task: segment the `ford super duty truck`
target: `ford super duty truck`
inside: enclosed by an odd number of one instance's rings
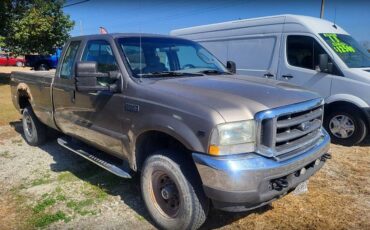
[[[200,227],[205,220],[210,207],[232,211],[248,210],[265,205],[293,190],[320,169],[329,157],[328,153],[330,138],[322,127],[323,111],[323,99],[315,93],[278,81],[235,75],[235,63],[229,61],[226,68],[210,53],[197,43],[188,40],[166,36],[138,34],[107,34],[77,37],[70,39],[65,46],[55,74],[48,72],[29,73],[13,72],[11,76],[12,99],[15,106],[23,115],[22,122],[26,141],[31,145],[41,145],[47,138],[47,131],[51,128],[64,134],[57,140],[60,145],[123,178],[129,178],[136,174],[140,175],[142,196],[149,213],[158,227],[168,229],[194,229]]]

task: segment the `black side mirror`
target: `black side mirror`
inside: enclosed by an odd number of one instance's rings
[[[327,73],[331,73],[333,68],[333,63],[330,63],[329,60],[329,55],[327,54],[320,54],[319,57],[319,71],[322,72]]]
[[[228,70],[230,72],[234,74],[236,73],[236,66],[235,62],[231,61],[227,61],[226,67]]]
[[[97,80],[97,78],[101,78],[118,79],[119,77],[119,73],[117,72],[104,73],[98,72],[97,67],[97,62],[91,61],[82,61],[76,63],[76,68],[75,73],[76,71],[76,78],[75,76],[76,82],[75,81],[76,86],[76,90],[82,92],[94,92],[99,91],[108,90],[112,92],[116,92],[117,90],[117,85],[114,84],[105,86],[99,84]]]

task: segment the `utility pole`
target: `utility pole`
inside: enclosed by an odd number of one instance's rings
[[[323,19],[324,18],[324,14],[325,0],[323,0],[321,1],[321,5],[320,18]]]

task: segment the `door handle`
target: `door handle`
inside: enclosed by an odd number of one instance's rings
[[[289,80],[293,78],[295,76],[293,76],[289,74],[290,75],[282,75],[283,78],[287,80]]]
[[[273,78],[274,76],[274,75],[270,73],[268,73],[264,74],[264,77],[267,78]]]

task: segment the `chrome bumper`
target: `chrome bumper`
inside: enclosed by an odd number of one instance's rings
[[[323,166],[325,161],[321,160],[324,154],[328,152],[330,143],[330,137],[323,129],[324,135],[315,146],[296,156],[285,161],[277,161],[273,159],[264,157],[255,153],[248,153],[243,155],[214,157],[208,155],[193,153],[193,158],[201,178],[206,195],[212,200],[215,207],[232,211],[246,210],[255,208],[276,199],[292,190],[300,183],[306,180]],[[288,183],[288,187],[278,191],[272,188],[271,181],[280,178],[285,178]],[[305,168],[305,173],[297,176],[302,168]]]

